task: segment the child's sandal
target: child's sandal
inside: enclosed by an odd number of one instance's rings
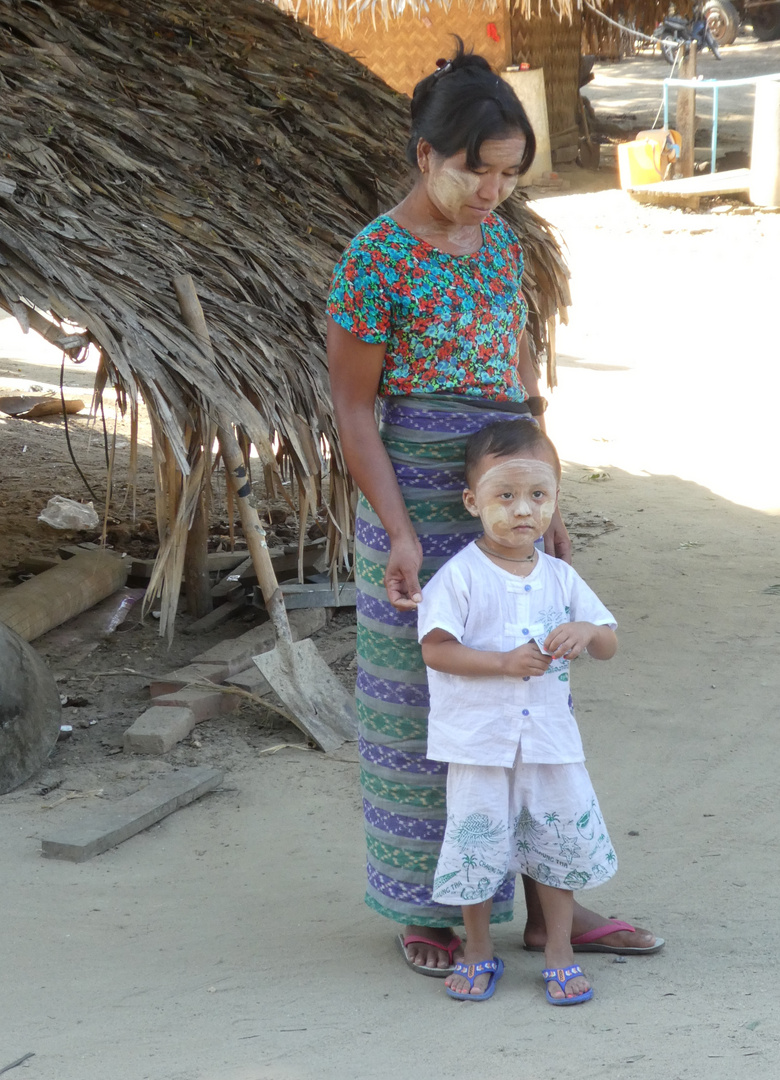
[[[579,1004],[589,1000],[593,997],[593,989],[591,988],[581,994],[569,997],[565,996],[567,982],[577,976],[584,976],[582,969],[578,964],[564,969],[546,969],[541,973],[546,984],[553,982],[557,983],[564,995],[562,998],[554,997],[547,987],[546,992],[547,1001],[551,1004],[558,1006]]]
[[[488,999],[494,994],[497,982],[502,976],[504,969],[503,961],[495,956],[492,960],[471,964],[460,962],[455,965],[454,973],[463,976],[469,984],[469,989],[473,988],[475,979],[480,975],[490,972],[490,978],[487,986],[481,994],[473,994],[468,991],[456,991],[445,985],[446,994],[457,1000],[470,1001],[474,1002]]]

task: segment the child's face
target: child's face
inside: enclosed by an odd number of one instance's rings
[[[471,480],[471,486],[463,492],[464,505],[471,515],[480,518],[488,541],[496,548],[522,552],[529,551],[536,540],[544,534],[550,523],[557,504],[558,480],[554,465],[544,457],[497,457],[489,454],[478,462]]]

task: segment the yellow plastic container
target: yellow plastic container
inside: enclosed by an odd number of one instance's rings
[[[665,128],[656,131],[639,133],[641,137],[633,142],[618,144],[618,160],[620,183],[622,189],[660,182],[664,177],[668,163],[678,154],[681,141],[679,133]]]

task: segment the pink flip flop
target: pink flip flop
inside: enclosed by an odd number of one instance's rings
[[[664,946],[665,940],[657,937],[653,945],[645,947],[626,947],[601,944],[600,939],[614,932],[623,931],[635,932],[636,928],[625,921],[615,920],[608,924],[594,929],[571,939],[573,951],[578,952],[606,953],[636,955],[653,953],[658,951]]]
[[[571,939],[571,944],[574,952],[607,953],[622,955],[638,955],[651,954],[660,950],[665,945],[665,940],[657,937],[654,944],[646,947],[626,946],[614,946],[601,943],[601,939],[614,932],[623,931],[635,932],[636,928],[625,921],[613,920],[608,923]],[[538,946],[524,946],[526,951],[537,952],[543,952],[545,948]]]
[[[406,963],[413,971],[426,976],[438,978],[445,978],[454,972],[454,954],[461,944],[461,939],[454,934],[447,945],[440,942],[418,935],[409,935],[405,937],[399,933],[396,940]],[[407,946],[415,943],[428,944],[447,953],[450,966],[445,968],[433,968],[413,963],[407,954]]]

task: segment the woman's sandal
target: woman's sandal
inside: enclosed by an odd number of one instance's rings
[[[475,979],[480,975],[490,972],[489,982],[485,990],[480,994],[475,994],[465,991],[456,991],[446,985],[445,989],[448,995],[457,1000],[477,1002],[488,999],[494,994],[497,982],[502,976],[504,969],[503,961],[499,957],[495,957],[491,960],[468,965],[461,962],[457,963],[454,968],[454,973],[463,976],[469,982],[469,987],[473,988]]]
[[[405,936],[399,933],[396,940],[406,963],[413,971],[426,976],[438,978],[445,978],[454,973],[454,954],[461,945],[461,940],[457,935],[452,936],[449,943],[445,944],[432,938],[413,934]],[[409,957],[406,947],[415,943],[419,943],[429,945],[446,953],[448,957],[450,966],[443,968],[431,967],[414,963]]]
[[[594,996],[592,988],[578,995],[566,997],[566,984],[573,978],[584,974],[579,964],[563,969],[546,969],[541,973],[546,984],[553,982],[557,983],[564,995],[561,999],[551,995],[549,988],[546,989],[546,996],[549,1003],[556,1006],[575,1005],[589,1000]]]

